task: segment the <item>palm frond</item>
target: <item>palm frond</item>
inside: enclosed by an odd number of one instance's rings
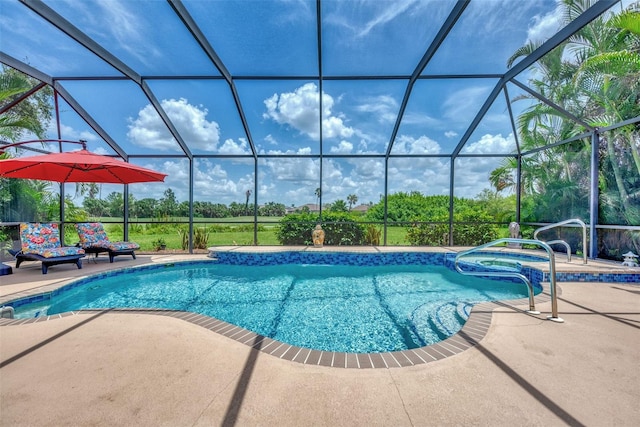
[[[17,117],[10,115],[5,114],[5,115],[0,116],[0,136],[6,139],[11,139],[15,134],[20,132],[24,130],[36,133],[39,131],[39,124],[28,118],[21,117]]]
[[[21,75],[17,74],[2,73],[0,76],[0,102],[5,100],[11,97],[19,94],[25,92],[31,88],[31,85],[27,79]]]
[[[626,10],[619,14],[612,17],[609,23],[614,26],[618,28],[626,30],[636,35],[640,35],[640,10]]]
[[[537,49],[542,43],[536,42],[530,42],[516,50],[512,56],[507,60],[507,67],[510,68],[515,62],[518,58],[527,56]]]
[[[625,79],[634,75],[636,79],[640,77],[640,54],[624,50],[623,51],[609,52],[603,53],[586,59],[579,67],[574,77],[574,85],[589,92],[601,92],[606,81],[610,79]]]

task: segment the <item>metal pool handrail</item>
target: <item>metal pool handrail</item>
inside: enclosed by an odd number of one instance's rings
[[[458,264],[460,258],[475,252],[503,243],[529,244],[538,246],[542,248],[547,252],[549,261],[549,274],[552,315],[547,317],[549,320],[560,323],[564,322],[563,318],[558,317],[556,287],[556,274],[554,252],[546,243],[538,240],[509,238],[501,238],[465,251],[459,252],[456,256],[454,262],[454,266],[459,273],[466,275],[504,277],[514,277],[523,280],[529,289],[529,301],[530,309],[528,312],[532,314],[539,314],[534,307],[534,295],[533,288],[529,280],[523,274],[512,272],[495,272],[491,271],[479,272],[467,272],[461,269]]]
[[[587,227],[585,223],[579,219],[569,219],[545,226],[540,228],[535,231],[533,236],[536,240],[539,232],[547,230],[561,226],[574,223],[578,224],[582,227],[583,231],[583,263],[587,265]],[[559,243],[564,245],[567,249],[567,254],[568,262],[572,261],[571,260],[571,249],[568,243],[563,240],[555,240],[551,241],[547,241],[546,243],[551,244]]]

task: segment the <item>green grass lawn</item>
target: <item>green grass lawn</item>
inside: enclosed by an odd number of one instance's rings
[[[207,246],[236,245],[254,245],[253,217],[239,217],[216,220],[198,218],[194,220],[194,230],[207,226],[208,232]],[[188,223],[180,223],[160,222],[156,220],[147,220],[138,218],[131,221],[128,240],[138,243],[143,251],[155,251],[157,239],[163,238],[168,250],[182,250],[182,237],[178,229],[188,230]],[[276,230],[280,217],[258,217],[259,229],[257,236],[257,245],[281,245],[276,236]],[[405,240],[406,232],[405,227],[387,227],[387,245],[406,245],[409,243]],[[121,224],[111,224],[107,221],[114,221],[114,218],[94,219],[99,222],[104,219],[104,223],[111,240],[122,240],[124,235]],[[169,221],[186,222],[188,218],[170,218]]]
[[[215,220],[198,218],[194,222],[194,230],[201,229],[206,226],[208,231],[207,247],[214,246],[240,245],[245,246],[254,244],[253,217],[240,217]],[[182,236],[177,230],[188,230],[188,223],[168,222],[160,222],[156,220],[150,220],[146,222],[141,219],[134,219],[130,225],[128,240],[138,243],[143,251],[156,251],[156,243],[160,238],[164,239],[167,250],[182,250]],[[281,245],[275,235],[280,217],[259,217],[258,220],[260,229],[257,234],[257,245]],[[400,246],[411,245],[406,239],[406,227],[400,226],[387,227],[387,246]],[[93,221],[105,220],[104,224],[111,241],[117,241],[125,239],[121,223],[110,223],[118,220],[114,218],[100,218]],[[77,235],[72,228],[66,228],[65,241],[71,244],[77,243]],[[502,238],[508,236],[508,231],[506,227],[499,227],[499,234]],[[172,221],[187,221],[187,218],[171,218]],[[382,234],[380,245],[384,243]]]
[[[168,250],[182,250],[182,237],[178,229],[188,230],[188,218],[172,218],[168,220],[177,222],[161,222],[151,219],[147,221],[138,218],[131,221],[129,232],[129,240],[140,244],[142,251],[155,251],[155,242],[160,238],[164,239]],[[206,246],[247,245],[254,245],[253,217],[237,217],[238,218],[211,219],[194,218],[194,230],[206,227],[208,231],[208,238]],[[276,236],[276,231],[280,217],[258,217],[259,227],[257,238],[257,245],[281,245]],[[411,245],[406,238],[406,226],[387,227],[387,246],[393,246]],[[106,228],[111,240],[123,240],[122,224],[107,223],[118,219],[110,218],[104,218]],[[499,227],[500,236],[508,235],[507,227]],[[380,245],[384,243],[382,234]]]
[[[129,240],[140,244],[142,250],[147,251],[154,250],[154,242],[161,237],[164,239],[168,249],[181,249],[182,238],[177,232],[173,233],[161,233],[155,234],[137,233],[131,232],[129,235]],[[231,230],[222,232],[209,232],[208,242],[208,246],[241,245],[253,245],[254,232],[250,231],[237,231]],[[258,245],[281,245],[276,237],[275,228],[257,232]],[[405,245],[409,244],[404,240],[404,231],[401,227],[388,228],[388,245]]]

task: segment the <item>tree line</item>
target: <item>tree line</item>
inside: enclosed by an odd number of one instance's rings
[[[167,188],[160,199],[150,198],[137,199],[130,193],[128,203],[130,216],[134,218],[154,218],[189,217],[189,205],[188,201],[179,202],[171,188]],[[251,203],[243,203],[233,202],[228,205],[206,201],[193,201],[193,214],[195,218],[227,218],[253,215],[255,206]],[[124,195],[119,192],[112,192],[104,199],[93,197],[85,197],[82,203],[83,208],[88,215],[95,217],[122,217],[124,210]],[[285,216],[286,209],[284,204],[275,202],[268,202],[258,208],[258,216]]]

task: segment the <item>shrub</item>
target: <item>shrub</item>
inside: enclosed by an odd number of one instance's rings
[[[144,225],[137,223],[129,223],[129,233],[136,234],[143,234],[144,230]]]
[[[206,229],[206,227],[199,228],[194,228],[194,249],[206,249],[208,245],[209,234]]]
[[[475,223],[471,224],[455,224],[453,231],[453,240],[455,245],[471,246],[475,246],[487,243],[498,238],[497,228],[494,225],[485,223]]]
[[[366,227],[364,239],[366,244],[369,245],[378,245],[380,244],[381,232],[379,228],[373,225],[369,225]]]
[[[189,235],[188,230],[186,230],[182,228],[178,228],[178,233],[181,237],[181,249],[183,250],[187,250],[189,245]]]
[[[362,245],[365,241],[365,229],[364,225],[357,221],[356,217],[347,212],[323,212],[322,222],[320,222],[318,215],[305,212],[288,215],[280,220],[279,226],[276,230],[276,235],[279,242],[284,245],[313,245],[311,234],[317,223],[321,223],[325,233],[325,239],[324,243],[327,245]]]
[[[166,240],[165,242],[164,238],[161,237],[156,240],[152,242],[152,244],[156,251],[162,250],[166,248]]]
[[[357,221],[354,216],[347,212],[328,212],[323,214],[323,219],[322,226],[325,232],[325,245],[361,245],[365,243],[365,225]]]
[[[233,228],[233,231],[244,232],[253,232],[254,230],[254,224],[243,224]],[[264,226],[258,225],[257,227],[257,231],[264,231]]]
[[[448,243],[448,224],[421,223],[417,223],[407,228],[407,239],[411,245],[418,246],[418,245],[435,246],[444,245]]]
[[[597,256],[609,259],[614,259],[619,261],[623,259],[622,254],[631,251],[637,254],[640,253],[640,232],[629,230],[605,230],[607,229],[598,231],[598,251]],[[592,256],[596,254],[588,254]]]
[[[454,245],[476,246],[489,242],[498,238],[498,230],[494,225],[489,223],[492,218],[484,212],[469,207],[454,213],[453,239]],[[444,245],[448,244],[448,234],[449,230],[448,215],[439,215],[438,223],[417,222],[407,229],[407,239],[411,245]]]
[[[303,213],[296,213],[285,216],[279,221],[279,225],[276,230],[276,236],[279,242],[284,245],[312,245],[311,232],[319,220],[318,216],[314,214],[302,212]]]
[[[428,221],[439,221],[437,218],[443,215],[448,215],[449,207],[449,196],[425,196],[420,193],[415,191],[410,193],[398,192],[400,193],[390,194],[387,198],[387,220],[391,222],[410,222],[418,216]],[[384,214],[384,199],[370,207],[365,217],[370,221],[383,221],[385,217]],[[460,199],[456,198],[456,203],[463,203]]]

